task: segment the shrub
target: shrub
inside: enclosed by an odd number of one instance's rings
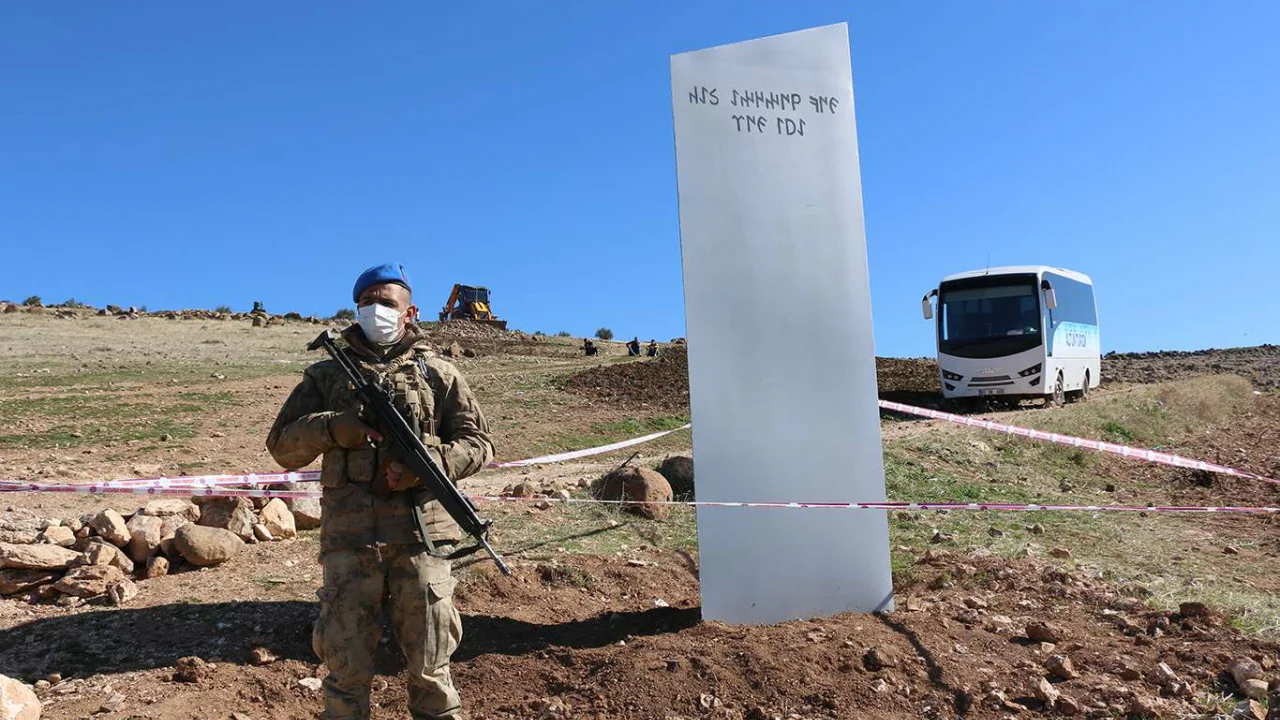
[[[24,306],[42,306],[42,301],[40,297],[33,295],[24,300],[23,303]]]
[[[73,308],[84,308],[88,307],[87,305],[78,301],[73,298],[71,298],[62,303],[62,307]]]
[[[561,331],[556,333],[556,337],[565,338],[572,337],[571,333],[567,331]]]
[[[229,306],[225,305],[220,305],[215,308],[214,312],[219,313],[231,314],[233,311]]]
[[[357,317],[353,309],[345,307],[335,312],[331,319],[336,320],[345,320],[350,321],[355,319]]]
[[[595,336],[597,338],[604,341],[613,340],[614,334],[612,330],[608,328],[601,328],[596,331]]]

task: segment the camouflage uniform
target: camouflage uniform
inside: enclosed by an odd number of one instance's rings
[[[369,488],[387,457],[374,448],[342,449],[328,430],[329,418],[361,406],[351,383],[334,361],[328,360],[310,366],[283,406],[267,439],[267,449],[283,467],[296,470],[322,455],[322,498],[321,557],[324,573],[320,614],[313,636],[313,648],[328,666],[325,719],[367,719],[375,653],[381,632],[384,602],[409,667],[409,709],[414,719],[457,717],[461,702],[449,674],[449,660],[461,637],[461,619],[451,599],[454,585],[449,562],[426,554],[413,522],[407,493],[393,493],[383,500]],[[384,350],[370,344],[356,325],[343,332],[353,358],[364,373],[384,388],[393,389],[395,406],[421,428],[422,439],[454,482],[480,470],[494,456],[488,426],[465,379],[452,365],[434,356],[417,327],[410,326],[402,340]],[[460,540],[460,528],[434,499],[421,507],[432,542],[449,544]]]

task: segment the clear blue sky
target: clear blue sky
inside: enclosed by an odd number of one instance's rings
[[[1280,2],[674,2],[344,3],[307,1],[259,3],[7,3],[0,7],[0,298],[178,307],[248,306],[259,298],[272,310],[328,314],[348,303],[351,280],[366,265],[397,258],[409,265],[425,316],[437,311],[453,281],[490,285],[497,311],[522,329],[583,334],[607,325],[621,336],[670,338],[684,333],[668,61],[672,53],[845,20],[850,27],[877,343],[881,355],[931,355],[932,333],[919,314],[919,297],[945,273],[993,264],[1052,263],[1091,273],[1098,288],[1104,349],[1192,348],[1280,342],[1275,288],[1280,246]]]

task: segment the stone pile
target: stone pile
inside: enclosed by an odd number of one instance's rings
[[[181,499],[154,499],[127,516],[111,509],[73,519],[42,518],[27,511],[12,509],[0,516],[0,596],[22,597],[31,602],[52,601],[74,607],[87,599],[104,597],[116,606],[125,603],[138,593],[135,582],[163,576],[179,563],[202,567],[216,565],[233,558],[245,544],[296,538],[298,530],[319,527],[321,507],[316,499],[295,500],[197,497],[192,501]]]

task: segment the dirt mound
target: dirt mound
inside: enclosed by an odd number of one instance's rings
[[[466,630],[453,667],[470,716],[498,720],[547,716],[547,707],[561,707],[552,717],[574,720],[594,718],[836,718],[1007,717],[1010,711],[1050,716],[1050,695],[1059,712],[1074,705],[1082,717],[1123,717],[1137,703],[1157,708],[1168,718],[1206,712],[1194,700],[1238,691],[1225,671],[1236,658],[1253,657],[1268,678],[1276,674],[1274,644],[1246,639],[1210,610],[1190,604],[1176,612],[1156,612],[1121,588],[1050,565],[996,558],[922,557],[899,578],[896,613],[880,616],[855,614],[762,627],[700,622],[696,574],[677,553],[663,551],[639,559],[562,556],[556,561],[522,564],[510,579],[485,569],[468,578],[457,594]],[[307,647],[314,602],[190,604],[50,616],[0,632],[0,664],[18,670],[34,661],[68,677],[45,694],[47,718],[84,717],[96,712],[113,692],[125,696],[125,709],[161,720],[191,718],[191,707],[204,706],[275,718],[311,718],[321,707],[321,695],[298,680],[324,676]],[[382,646],[372,700],[385,716],[405,713],[403,663],[389,643]],[[194,655],[212,662],[196,683],[172,682],[175,663]],[[264,666],[253,666],[253,647],[266,647],[280,660]],[[126,642],[130,653],[110,652]]]
[[[1165,351],[1122,354],[1110,353],[1102,359],[1102,381],[1150,384],[1204,375],[1235,374],[1250,380],[1257,389],[1280,390],[1280,345],[1262,345],[1253,347],[1191,351]]]
[[[559,385],[563,389],[623,408],[688,412],[689,388],[687,355],[684,347],[674,346],[662,351],[657,362],[634,362],[597,367],[577,373],[562,380]],[[936,399],[938,395],[937,363],[931,358],[876,358],[880,397],[904,401]]]
[[[876,362],[879,393],[883,394],[890,393],[938,393],[938,370],[936,362],[933,358],[889,358],[877,357]]]
[[[561,388],[617,407],[687,413],[689,406],[689,386],[687,352],[684,346],[671,346],[662,350],[656,360],[634,361],[596,367],[576,373],[560,381]]]

